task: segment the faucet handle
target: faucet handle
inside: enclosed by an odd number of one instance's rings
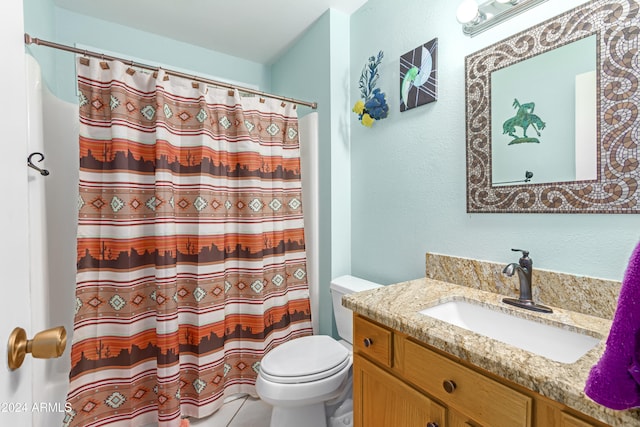
[[[519,260],[519,265],[523,268],[527,269],[529,275],[530,273],[532,268],[533,262],[531,258],[529,258],[529,251],[520,249],[510,249],[513,251],[518,252],[516,251],[522,252],[522,256]]]
[[[514,248],[510,249],[515,252],[522,252],[524,258],[528,257],[529,253],[529,251],[520,249],[512,249]]]

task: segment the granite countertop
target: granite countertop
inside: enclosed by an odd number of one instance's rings
[[[591,367],[598,362],[605,348],[605,342],[611,326],[611,320],[553,307],[554,313],[546,314],[515,308],[502,303],[503,295],[431,279],[423,278],[344,296],[342,300],[343,305],[357,313],[457,357],[494,374],[507,379],[601,421],[614,426],[640,425],[640,410],[616,411],[603,407],[585,396],[583,389]],[[566,328],[585,332],[603,340],[573,364],[563,364],[421,314],[420,310],[451,300],[475,301],[502,311],[516,312],[529,319],[539,319],[544,323],[562,325]]]

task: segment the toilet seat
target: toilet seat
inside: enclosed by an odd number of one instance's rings
[[[352,362],[350,353],[345,347],[329,336],[323,335],[302,337],[288,342],[284,345],[278,346],[265,355],[260,366],[260,374],[267,380],[275,383],[288,384],[310,382],[317,381],[331,376],[339,372]]]

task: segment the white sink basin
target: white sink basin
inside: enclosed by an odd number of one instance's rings
[[[575,362],[602,340],[580,332],[576,332],[518,317],[482,306],[464,301],[449,301],[418,312],[424,315],[430,316],[468,330],[556,361],[569,364]]]

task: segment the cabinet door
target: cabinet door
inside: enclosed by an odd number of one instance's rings
[[[432,422],[431,426],[445,427],[446,413],[444,408],[427,397],[357,354],[354,354],[354,415],[355,427],[426,427]]]
[[[453,410],[449,409],[448,423],[448,427],[482,427],[481,425],[473,421],[468,417]]]
[[[582,420],[575,417],[567,413],[563,412],[561,414],[561,427],[591,427],[595,425]]]

